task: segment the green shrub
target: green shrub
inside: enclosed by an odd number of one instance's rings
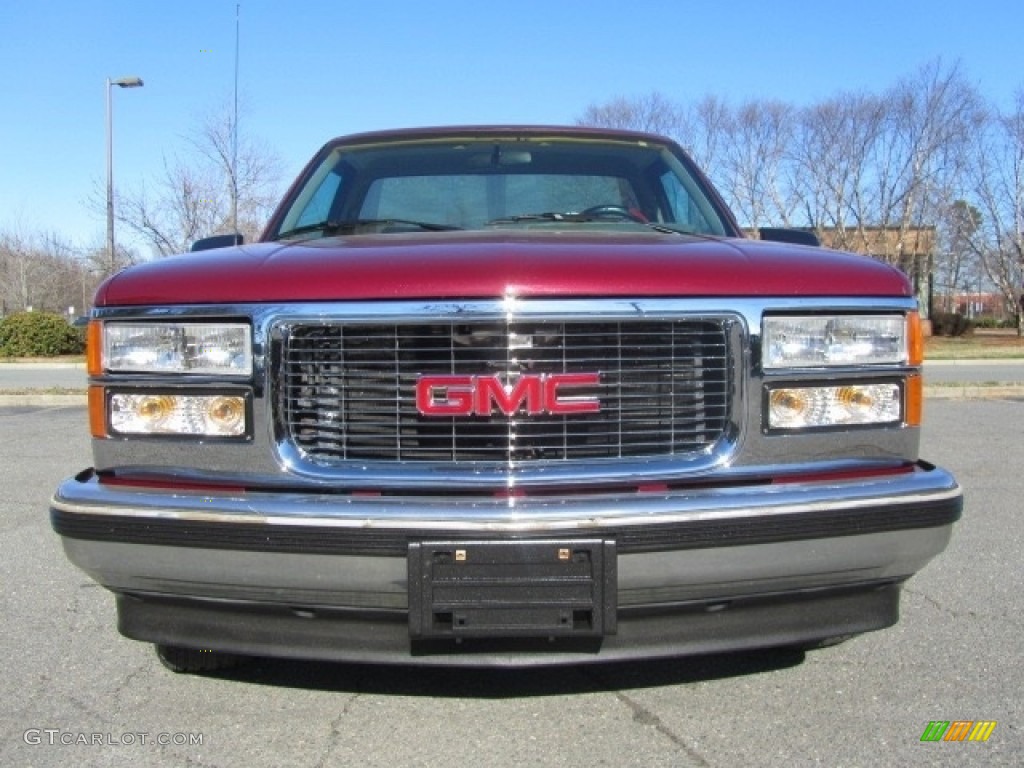
[[[973,322],[976,329],[993,329],[1003,327],[1002,321],[997,317],[990,315],[985,315],[974,318]]]
[[[81,354],[84,350],[84,336],[80,330],[72,327],[61,315],[47,312],[19,312],[0,320],[0,357],[43,357],[70,354]]]
[[[961,314],[940,312],[942,313],[933,313],[931,317],[933,334],[937,336],[950,336],[955,337],[964,335],[973,331],[974,325],[971,319]]]
[[[986,315],[975,318],[973,322],[976,329],[1012,329],[1017,327],[1016,319],[1012,317],[1001,318],[991,315]]]

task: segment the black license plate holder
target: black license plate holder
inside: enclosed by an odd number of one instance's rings
[[[599,539],[502,541],[429,541],[409,543],[408,556],[409,632],[413,639],[443,638],[598,637],[616,633],[617,578],[615,541]]]

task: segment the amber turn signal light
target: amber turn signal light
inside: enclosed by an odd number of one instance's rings
[[[105,401],[105,392],[103,387],[97,386],[90,386],[88,389],[88,404],[90,431],[93,438],[105,438],[107,435],[106,424]]]
[[[922,424],[923,410],[923,380],[921,375],[911,375],[907,377],[905,385],[905,417],[904,421],[907,426],[919,426]]]
[[[924,345],[922,325],[920,315],[916,310],[907,314],[907,341],[908,361],[910,365],[922,365],[924,357]]]
[[[102,372],[102,324],[96,320],[91,320],[87,325],[86,346],[87,371],[90,376],[99,376]]]

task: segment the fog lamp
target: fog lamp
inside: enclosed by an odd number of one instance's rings
[[[896,383],[884,383],[856,384],[852,383],[839,386],[783,387],[772,388],[768,394],[768,429],[789,429],[824,428],[854,425],[879,425],[900,423],[902,419],[902,400],[901,387]]]
[[[211,395],[164,393],[113,393],[109,400],[110,429],[116,435],[170,435],[224,437],[237,437],[247,435],[247,418],[246,397],[242,395]]]

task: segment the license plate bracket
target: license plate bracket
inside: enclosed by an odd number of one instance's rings
[[[598,637],[616,633],[617,579],[615,541],[598,539],[503,541],[429,541],[409,543],[408,555],[409,631],[413,639],[441,638]]]

